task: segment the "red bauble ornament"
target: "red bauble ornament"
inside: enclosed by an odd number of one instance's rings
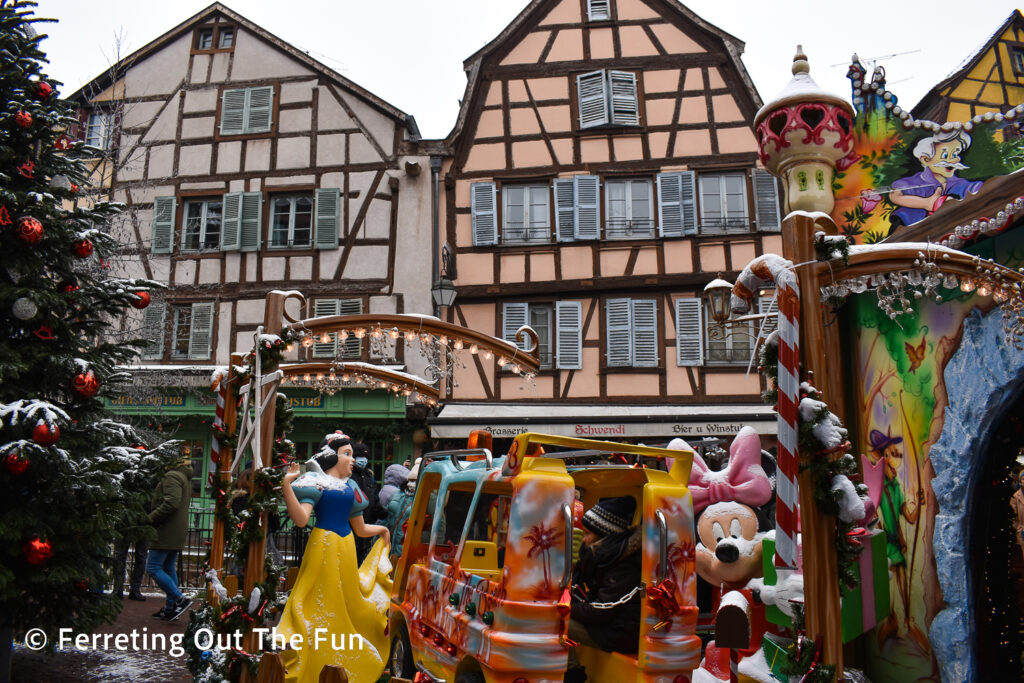
[[[37,219],[30,216],[24,216],[17,219],[16,236],[23,242],[30,245],[38,243],[43,238],[43,224]]]
[[[91,585],[89,579],[82,579],[75,584],[78,589],[84,592],[89,591]]]
[[[31,126],[33,119],[31,113],[24,111],[19,111],[14,116],[15,123],[19,126],[26,129]]]
[[[130,302],[132,307],[140,310],[146,308],[151,302],[151,295],[145,291],[134,293],[138,300],[133,300]]]
[[[51,446],[59,440],[60,436],[60,431],[58,425],[53,425],[52,428],[44,422],[40,422],[32,431],[32,439],[38,444],[42,446]]]
[[[44,81],[40,81],[37,86],[36,91],[36,98],[41,101],[50,97],[53,93],[53,89],[51,85]]]
[[[35,537],[24,544],[22,549],[27,561],[33,565],[42,565],[52,556],[53,552],[52,544],[47,540],[43,540],[37,537]]]
[[[74,244],[72,249],[75,256],[79,258],[86,258],[93,254],[94,249],[93,244],[89,239],[82,239]]]
[[[72,281],[63,281],[58,284],[58,291],[62,293],[68,293],[76,291],[80,289],[79,285]]]
[[[99,391],[100,383],[98,379],[90,369],[84,372],[77,374],[72,381],[72,389],[80,396],[84,398],[90,398],[96,395]]]
[[[30,465],[30,461],[28,457],[21,454],[17,451],[10,451],[5,458],[5,466],[12,475],[18,476],[24,473]]]

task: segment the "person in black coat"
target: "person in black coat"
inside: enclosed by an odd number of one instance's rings
[[[383,519],[385,512],[378,499],[379,488],[369,462],[370,448],[364,443],[352,443],[353,455],[355,460],[351,477],[368,498],[369,506],[363,513],[364,522],[371,524]],[[369,552],[375,539],[356,536],[356,543],[357,559],[361,563]]]
[[[581,644],[603,650],[636,655],[638,648],[643,591],[638,589],[641,583],[642,555],[642,528],[631,526],[637,502],[630,496],[601,500],[583,515],[584,538],[579,559],[573,571],[569,638]],[[575,652],[571,652],[566,682],[583,681],[586,677],[575,656]]]

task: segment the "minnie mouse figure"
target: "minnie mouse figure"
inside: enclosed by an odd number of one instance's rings
[[[712,586],[712,611],[716,613],[716,640],[707,645],[704,664],[693,681],[729,679],[729,647],[736,648],[739,660],[756,654],[761,646],[762,636],[772,628],[765,618],[764,607],[747,586],[750,580],[762,576],[762,539],[774,529],[775,487],[775,462],[771,455],[762,451],[759,436],[752,427],[744,426],[732,441],[727,465],[720,471],[711,471],[699,455],[694,456],[689,481],[697,527],[696,566],[698,575]],[[752,667],[748,680],[763,680],[754,673],[761,667]],[[747,668],[740,662],[740,674]]]

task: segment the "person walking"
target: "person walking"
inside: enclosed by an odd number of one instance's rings
[[[382,508],[386,509],[391,498],[394,495],[401,489],[405,487],[409,472],[409,467],[398,464],[392,464],[387,467],[384,474],[384,483],[379,492],[378,501]]]
[[[176,620],[192,605],[192,600],[184,596],[178,587],[178,578],[176,572],[176,562],[187,536],[188,510],[191,494],[190,481],[192,470],[189,458],[185,457],[180,460],[167,471],[155,488],[148,517],[150,524],[156,528],[156,540],[151,544],[146,569],[166,595],[165,606],[152,616],[158,620]]]
[[[115,555],[113,585],[113,594],[122,599],[130,545],[134,547],[129,583],[129,590],[128,599],[136,601],[145,601],[146,597],[141,593],[141,586],[146,566],[149,547],[149,542],[145,534],[145,521],[142,526],[134,525],[127,525],[121,529],[122,535],[115,543]]]
[[[365,443],[352,443],[354,462],[351,478],[356,482],[368,500],[368,506],[363,513],[364,520],[369,524],[373,524],[384,517],[384,511],[379,502],[378,490],[379,489],[369,462],[370,449]],[[373,542],[371,538],[365,538],[357,535],[356,540],[357,559],[361,563],[370,551]]]

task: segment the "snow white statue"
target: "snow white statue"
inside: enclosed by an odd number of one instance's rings
[[[297,527],[305,527],[315,512],[315,526],[309,537],[295,583],[283,612],[277,631],[290,641],[294,633],[301,635],[301,649],[289,649],[282,653],[282,661],[288,672],[285,681],[316,681],[324,665],[343,665],[351,683],[374,683],[382,673],[387,652],[386,621],[392,583],[388,575],[392,566],[388,563],[389,534],[385,526],[364,524],[362,512],[368,505],[367,497],[350,477],[354,463],[351,440],[343,435],[330,435],[326,446],[307,464],[307,472],[300,477],[298,464],[292,464],[283,480],[283,494],[289,515]],[[381,536],[361,566],[357,565],[353,533],[364,537]]]

